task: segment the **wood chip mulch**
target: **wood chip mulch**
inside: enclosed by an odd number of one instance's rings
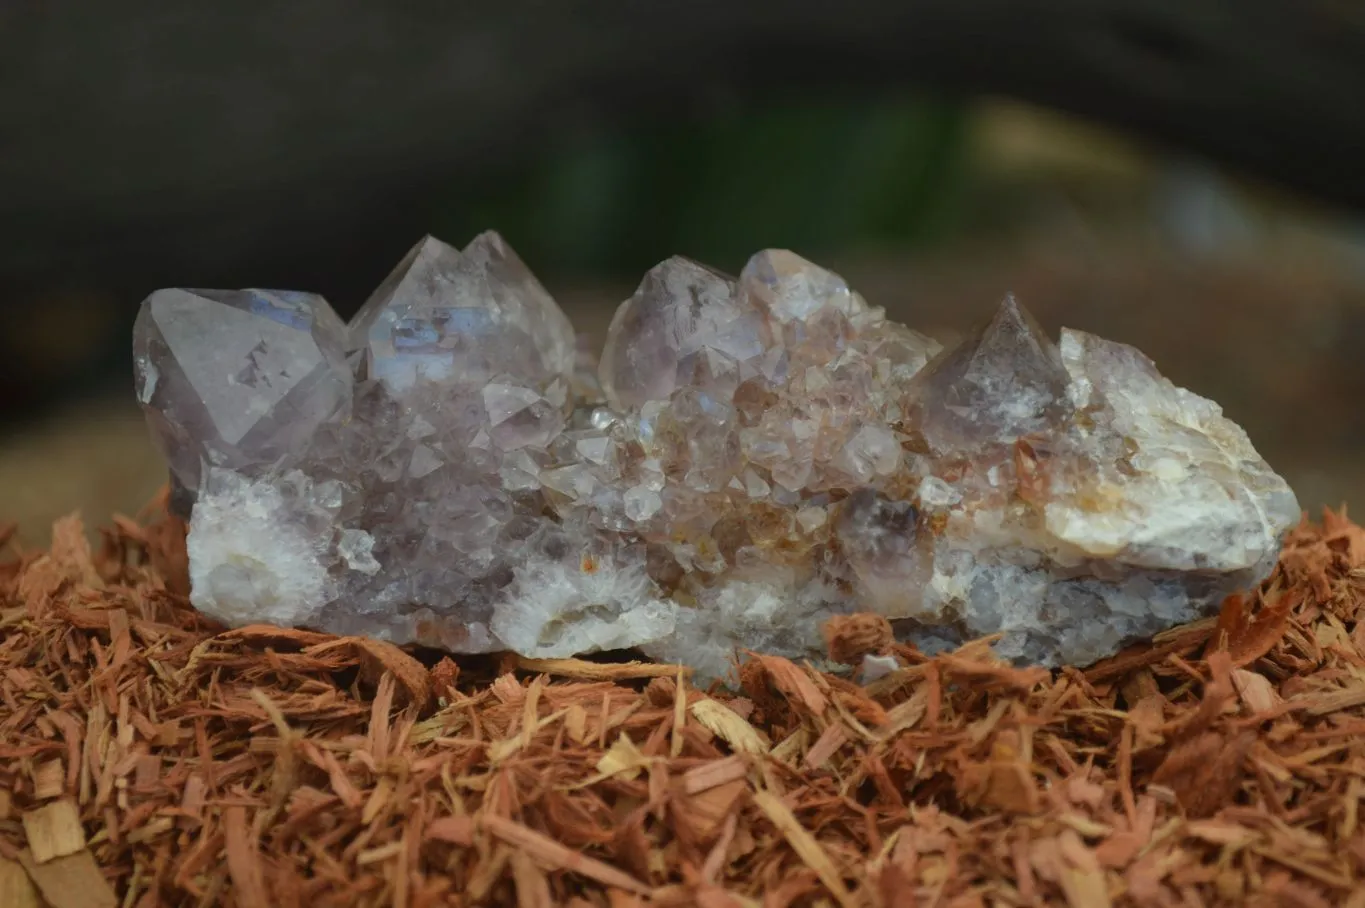
[[[894,643],[880,619],[856,615],[826,628],[832,655],[850,661],[869,653],[894,657],[901,668],[868,684],[779,658],[745,655],[735,691],[696,689],[677,667],[639,663],[416,657],[386,643],[264,626],[225,631],[195,613],[185,601],[183,528],[168,518],[116,519],[93,552],[78,518],[60,520],[49,552],[9,549],[0,563],[0,906],[95,908],[165,905],[404,906],[460,905],[681,906],[1157,906],[1243,905],[1365,908],[1365,620],[1365,533],[1341,512],[1296,530],[1273,577],[1255,594],[1229,599],[1218,618],[1182,627],[1086,670],[1020,670],[995,662],[983,641],[931,659]]]

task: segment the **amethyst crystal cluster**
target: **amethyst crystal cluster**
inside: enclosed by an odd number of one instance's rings
[[[192,522],[188,541],[194,605],[226,623],[275,622],[472,652],[506,650],[543,658],[630,647],[719,676],[739,648],[799,656],[819,650],[821,623],[832,614],[869,610],[888,617],[903,637],[928,648],[998,631],[997,652],[1017,662],[1085,664],[1164,628],[1209,614],[1226,594],[1263,579],[1300,512],[1293,493],[1214,403],[1170,384],[1137,349],[1068,329],[1056,343],[1010,298],[989,324],[951,349],[889,320],[836,275],[783,250],[758,253],[736,279],[680,257],[658,264],[617,312],[599,363],[583,361],[568,318],[499,236],[486,232],[461,251],[432,238],[422,239],[346,325],[319,296],[293,292],[160,290],[144,302],[135,333],[137,392]]]

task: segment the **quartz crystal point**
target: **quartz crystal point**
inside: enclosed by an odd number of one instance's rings
[[[550,296],[498,234],[482,233],[462,252],[430,236],[419,242],[359,310],[350,327],[352,349],[364,351],[362,374],[381,381],[400,394],[416,384],[435,386],[451,383],[481,385],[503,372],[534,380],[572,374],[576,344],[570,322]]]
[[[933,453],[945,454],[1009,442],[1020,437],[1057,428],[1065,418],[1068,375],[1057,347],[1011,295],[988,323],[920,373],[909,390],[912,417],[908,423]]]
[[[264,467],[279,467],[296,458],[322,422],[346,412],[351,400],[351,375],[344,362],[345,326],[321,297],[308,294],[259,290],[227,291],[167,289],[155,292],[143,303],[135,327],[135,386],[156,443],[167,459],[176,482],[186,490],[196,490],[205,466],[241,471]]]
[[[594,380],[561,310],[500,237],[487,232],[461,250],[424,238],[344,327],[316,296],[164,290],[146,300],[137,328],[138,393],[178,482],[197,495],[189,539],[193,602],[229,624],[271,620],[471,652],[504,649],[542,657],[633,647],[719,678],[741,648],[801,657],[819,653],[821,623],[834,614],[868,610],[888,617],[902,637],[927,649],[998,632],[997,652],[1020,663],[1085,664],[1174,624],[1210,614],[1226,594],[1263,579],[1300,512],[1292,493],[1215,404],[1170,384],[1138,350],[1071,330],[1056,344],[1012,297],[988,324],[951,349],[887,319],[836,275],[781,249],[758,253],[735,279],[680,257],[654,267],[614,317]]]

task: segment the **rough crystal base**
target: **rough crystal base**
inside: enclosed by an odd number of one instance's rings
[[[820,649],[820,625],[832,615],[865,610],[887,616],[902,637],[927,648],[999,632],[998,653],[1019,663],[1086,664],[1172,625],[1209,614],[1227,594],[1263,579],[1300,512],[1293,494],[1215,404],[1170,384],[1138,350],[1068,329],[1055,344],[1012,297],[989,323],[952,349],[888,320],[837,276],[783,250],[758,253],[736,279],[678,257],[654,267],[614,318],[596,375],[575,346],[571,323],[504,241],[489,232],[461,252],[428,236],[414,248],[346,327],[317,296],[261,292],[160,291],[145,301],[136,336],[138,394],[186,501],[195,499],[189,543],[194,604],[230,625],[267,620],[474,652],[506,649],[543,658],[631,647],[718,678],[741,648],[800,657]]]

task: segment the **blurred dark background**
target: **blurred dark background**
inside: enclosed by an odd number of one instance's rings
[[[560,300],[580,330],[597,336],[645,268],[677,252],[735,271],[755,249],[783,245],[837,269],[898,319],[950,340],[1014,290],[1050,329],[1077,327],[1140,346],[1173,380],[1220,402],[1295,486],[1305,507],[1365,500],[1365,64],[1365,6],[1333,0],[1075,0],[788,2],[408,4],[400,10],[353,0],[289,0],[197,6],[160,0],[123,0],[105,5],[37,0],[0,6],[0,521],[17,518],[26,538],[39,543],[51,518],[79,507],[93,520],[138,507],[164,476],[131,399],[129,337],[138,302],[158,286],[273,287],[319,291],[348,315],[424,231],[459,245],[489,226],[500,230]]]

